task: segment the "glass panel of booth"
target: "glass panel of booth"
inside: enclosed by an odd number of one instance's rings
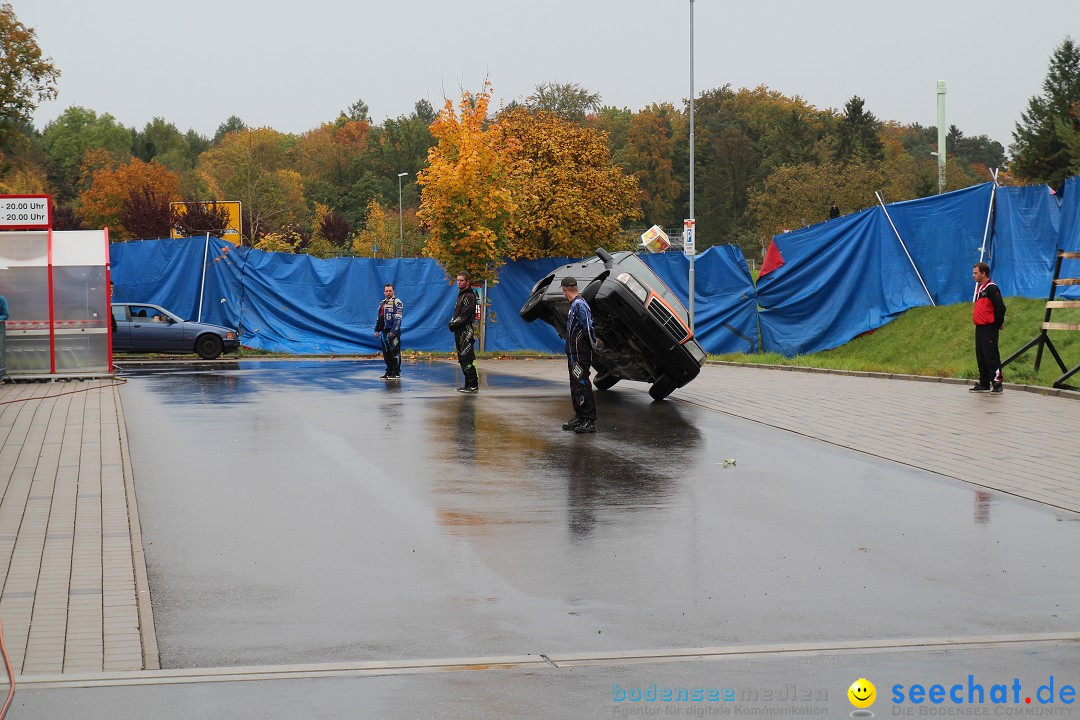
[[[58,231],[52,233],[52,251],[53,329],[56,353],[56,372],[61,373],[96,373],[108,371],[108,302],[105,278],[107,251],[104,231]],[[8,373],[14,376],[50,374],[52,367],[50,356],[49,235],[47,231],[0,232],[0,293],[7,298],[9,307],[6,350]]]

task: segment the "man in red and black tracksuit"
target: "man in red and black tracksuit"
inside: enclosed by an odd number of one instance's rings
[[[999,349],[999,332],[1004,322],[1006,310],[999,288],[990,278],[990,268],[985,262],[978,262],[973,267],[972,276],[977,285],[976,296],[973,309],[973,320],[975,327],[975,346],[979,372],[979,382],[968,390],[971,392],[989,392],[997,394],[1002,392],[1002,379]]]

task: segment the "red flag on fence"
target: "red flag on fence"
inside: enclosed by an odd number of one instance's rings
[[[784,260],[778,247],[776,246],[775,241],[771,241],[767,251],[758,277],[760,278],[784,264]]]

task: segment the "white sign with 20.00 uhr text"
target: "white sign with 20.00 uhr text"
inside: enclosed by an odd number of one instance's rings
[[[0,228],[38,228],[45,229],[50,227],[50,207],[49,196],[0,196]]]

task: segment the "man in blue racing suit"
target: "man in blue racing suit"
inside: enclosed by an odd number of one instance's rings
[[[588,305],[578,292],[576,278],[567,276],[561,280],[561,289],[565,298],[571,303],[567,318],[565,345],[567,357],[572,400],[576,416],[561,426],[565,430],[572,430],[577,433],[595,433],[597,416],[590,377],[590,368],[592,361],[592,352],[597,343],[591,311]]]
[[[386,365],[386,371],[379,379],[392,379],[400,377],[401,357],[400,337],[403,313],[403,304],[395,295],[395,290],[393,284],[387,283],[384,287],[384,294],[385,298],[380,304],[375,330],[375,337],[381,337],[383,358]]]

